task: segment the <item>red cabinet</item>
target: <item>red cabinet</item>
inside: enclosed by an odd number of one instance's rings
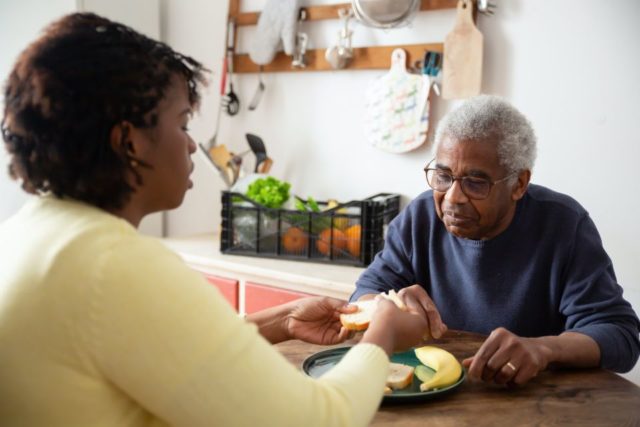
[[[239,310],[239,283],[237,280],[224,278],[216,276],[205,274],[207,281],[218,288],[225,299],[231,304],[233,308],[237,311]]]
[[[305,293],[283,289],[251,282],[246,282],[244,286],[244,292],[241,296],[240,289],[240,280],[231,278],[222,277],[206,273],[203,273],[207,281],[218,288],[221,294],[231,305],[237,312],[241,308],[240,299],[244,298],[244,313],[249,314],[294,300],[313,295]]]
[[[290,301],[305,297],[312,296],[309,294],[276,288],[249,282],[247,282],[245,286],[245,313],[250,314],[261,310],[267,308],[282,304]]]

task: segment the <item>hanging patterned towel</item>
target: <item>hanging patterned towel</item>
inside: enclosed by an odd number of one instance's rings
[[[403,153],[414,149],[423,144],[426,139],[429,121],[429,105],[428,98],[430,86],[430,79],[428,75],[417,75],[406,72],[406,52],[401,49],[395,49],[392,54],[392,63],[389,72],[373,82],[367,91],[366,98],[365,132],[369,142],[376,147],[392,153]]]
[[[265,65],[272,62],[280,46],[281,40],[285,53],[290,56],[293,55],[295,48],[295,42],[300,0],[268,0],[263,10],[260,15],[254,40],[250,47],[249,54],[252,61],[259,65]]]

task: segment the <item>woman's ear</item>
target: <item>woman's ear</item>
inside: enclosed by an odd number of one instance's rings
[[[132,141],[131,137],[134,129],[133,125],[127,121],[123,121],[113,126],[110,133],[110,143],[113,150],[117,153],[119,153],[128,157],[135,155],[135,146]]]
[[[524,195],[527,189],[531,176],[531,171],[527,169],[519,172],[517,181],[513,188],[512,193],[512,200],[517,201],[521,199]]]

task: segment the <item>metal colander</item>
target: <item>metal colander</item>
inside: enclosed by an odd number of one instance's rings
[[[365,25],[376,28],[392,28],[408,24],[411,19],[418,9],[420,5],[420,0],[352,0],[352,7],[357,18]]]

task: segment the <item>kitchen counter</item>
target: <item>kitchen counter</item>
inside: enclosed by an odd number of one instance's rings
[[[293,291],[348,299],[355,288],[355,282],[365,268],[264,258],[222,254],[219,250],[220,246],[219,235],[207,234],[183,238],[166,238],[162,241],[172,250],[179,254],[188,265],[207,274],[236,279],[242,284],[248,282],[256,282]]]

